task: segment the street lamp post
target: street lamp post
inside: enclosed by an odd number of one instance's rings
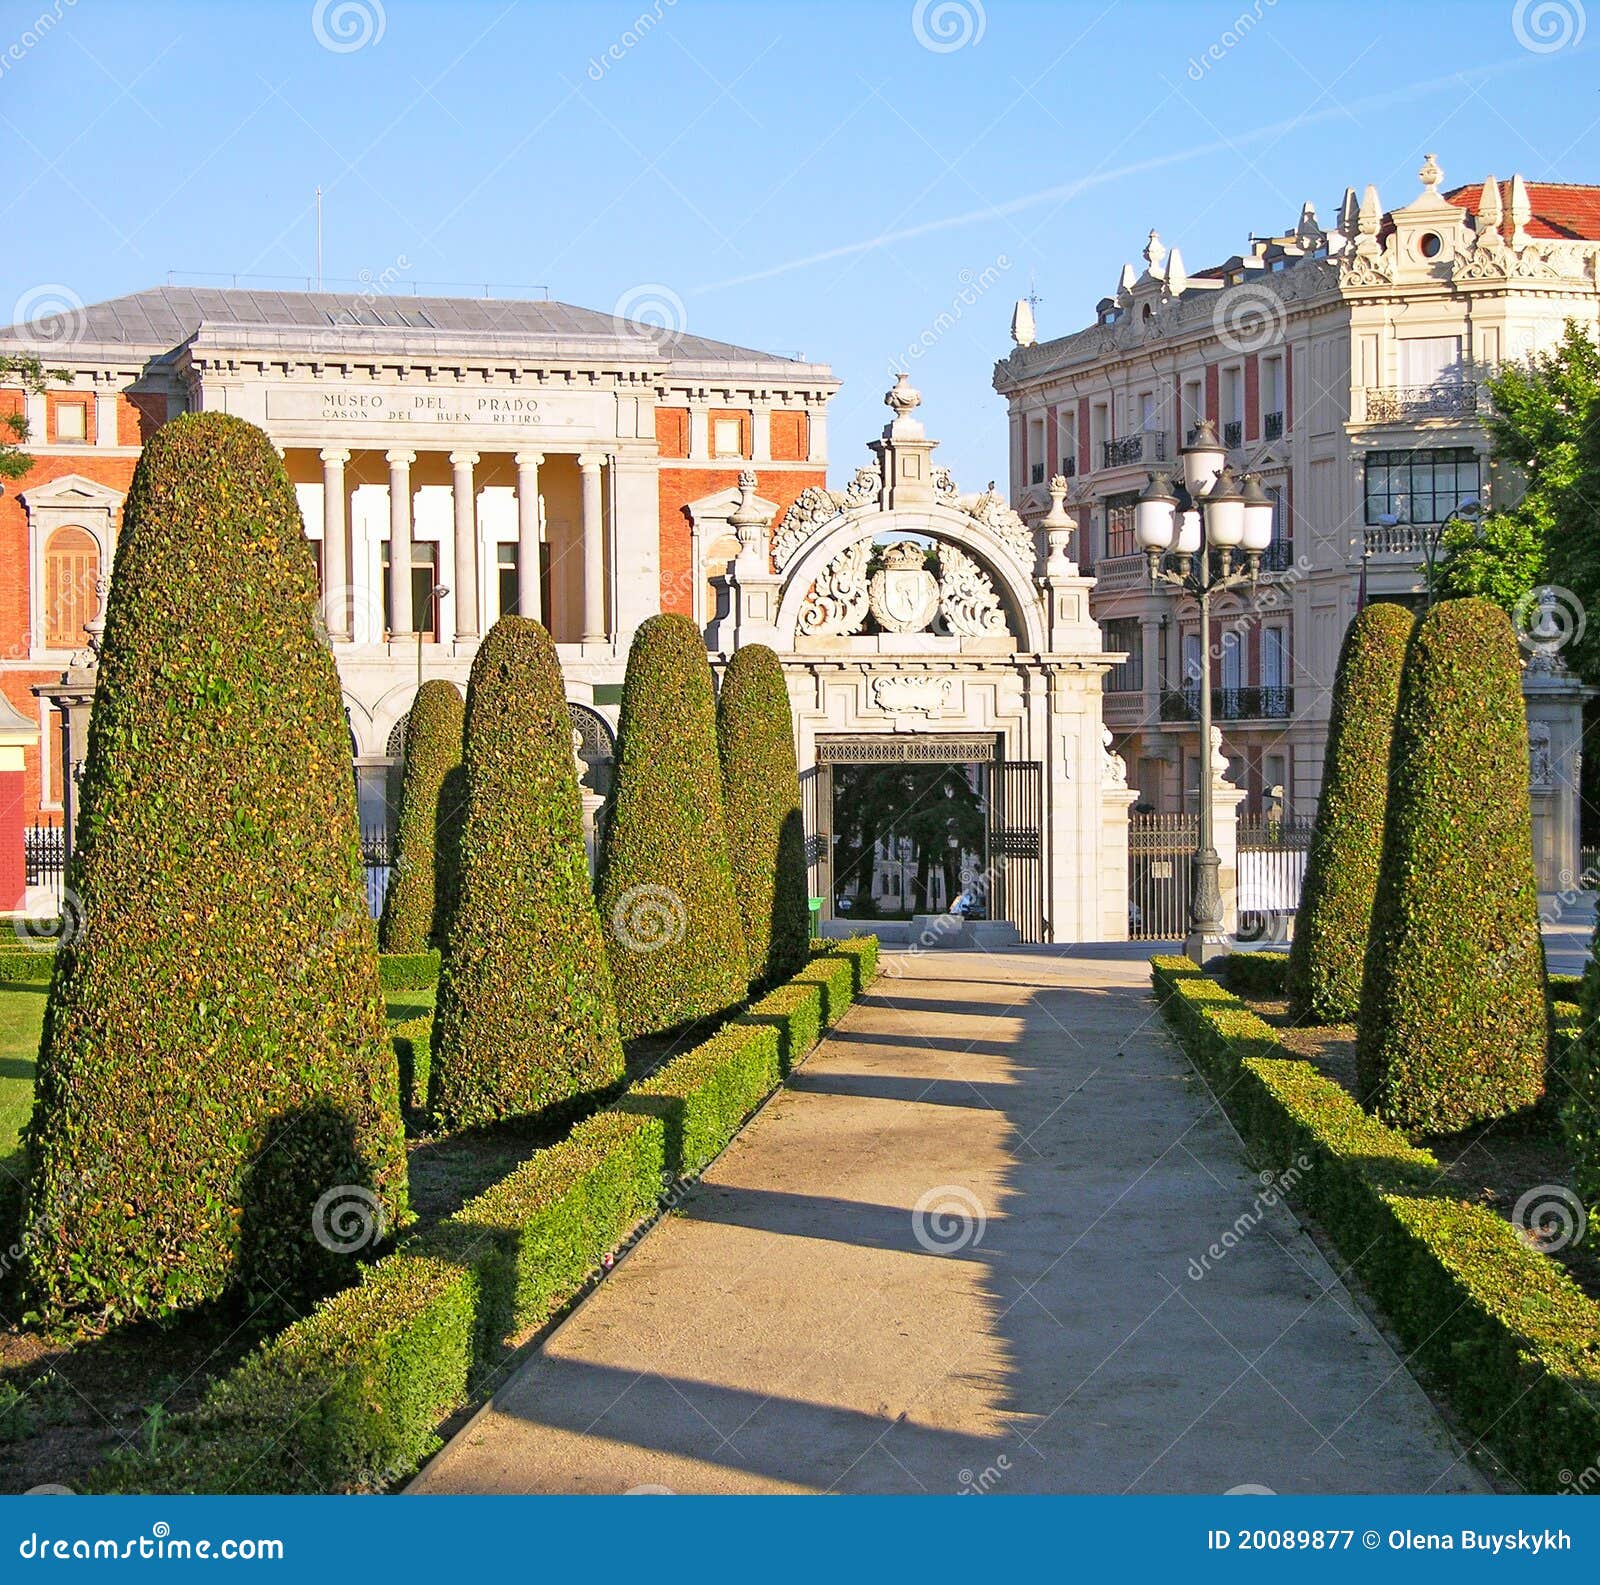
[[[427,601],[427,623],[419,621],[417,627],[417,686],[420,691],[423,680],[423,648],[425,629],[436,627],[437,621],[438,602],[450,593],[449,588],[441,583],[436,583],[430,589]]]
[[[1258,584],[1262,557],[1272,541],[1274,508],[1255,474],[1247,473],[1241,481],[1226,464],[1226,452],[1209,420],[1200,420],[1181,449],[1182,480],[1176,483],[1166,474],[1152,473],[1135,509],[1135,543],[1146,555],[1150,584],[1166,583],[1195,597],[1199,605],[1201,668],[1199,681],[1200,741],[1198,841],[1191,863],[1191,901],[1186,953],[1202,966],[1224,938],[1219,856],[1215,847],[1211,763],[1212,691],[1210,668],[1212,598],[1218,594]],[[1245,558],[1242,568],[1234,563],[1241,550]]]
[[[1426,604],[1429,608],[1434,603],[1435,595],[1437,562],[1446,529],[1452,521],[1478,522],[1481,512],[1481,503],[1477,498],[1468,497],[1462,499],[1432,531],[1425,541],[1424,548],[1426,568]]]

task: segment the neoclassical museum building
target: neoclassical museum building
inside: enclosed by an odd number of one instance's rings
[[[0,497],[0,757],[26,821],[69,819],[93,686],[94,645],[125,494],[144,439],[181,411],[224,410],[261,425],[283,453],[321,574],[327,632],[342,678],[364,823],[379,822],[419,677],[446,677],[464,688],[479,638],[502,612],[517,611],[545,621],[561,655],[591,814],[604,798],[629,640],[650,613],[680,611],[703,628],[714,663],[745,642],[770,643],[784,659],[794,707],[815,892],[826,922],[835,910],[833,781],[835,766],[921,762],[959,765],[984,787],[987,828],[982,866],[989,915],[1032,941],[1125,935],[1128,789],[1120,761],[1102,740],[1101,680],[1120,657],[1105,651],[1059,496],[1030,528],[994,490],[966,495],[935,461],[906,379],[887,395],[891,419],[838,491],[827,484],[827,407],[838,385],[829,368],[551,302],[167,288],[153,289],[0,331],[0,347],[62,371],[42,394],[0,391],[29,421],[32,470]]]

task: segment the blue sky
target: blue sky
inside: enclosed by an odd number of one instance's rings
[[[0,8],[0,119],[10,151],[0,309],[55,287],[89,301],[167,281],[216,281],[216,272],[304,279],[316,268],[312,189],[325,188],[325,276],[437,291],[444,282],[548,287],[549,296],[610,311],[626,303],[700,333],[828,361],[845,382],[831,419],[833,474],[846,477],[888,415],[880,404],[893,364],[909,367],[945,460],[969,489],[1005,473],[1005,414],[989,383],[1015,300],[1036,285],[1042,336],[1081,327],[1154,224],[1194,269],[1240,249],[1248,232],[1288,228],[1307,197],[1328,223],[1344,186],[1375,182],[1389,207],[1413,198],[1423,153],[1435,151],[1449,186],[1494,174],[1600,183],[1600,0],[1495,0],[1491,3],[1324,4],[1301,0],[1086,5],[998,0],[789,3],[329,0],[247,5],[30,0]]]

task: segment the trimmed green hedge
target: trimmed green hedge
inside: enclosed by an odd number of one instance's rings
[[[1518,642],[1505,611],[1484,599],[1450,599],[1432,607],[1417,625],[1408,651],[1393,739],[1387,826],[1367,952],[1358,1026],[1357,1067],[1361,1099],[1397,1127],[1428,1133],[1450,1132],[1534,1105],[1543,1093],[1549,1040],[1544,957],[1533,855],[1525,716]]]
[[[421,1113],[426,1110],[431,1064],[431,1037],[433,1018],[431,1013],[398,1022],[390,1026],[390,1037],[396,1055],[401,1105],[404,1111]]]
[[[385,954],[380,959],[380,983],[384,990],[412,990],[429,988],[438,982],[440,967],[440,954],[437,950],[411,954]]]
[[[442,944],[444,920],[438,908],[436,843],[441,827],[459,819],[460,811],[450,809],[440,797],[447,774],[461,761],[465,703],[454,685],[443,679],[428,679],[418,690],[407,719],[394,860],[379,925],[379,946],[384,953],[417,953]]]
[[[379,1488],[407,1475],[439,1445],[438,1428],[460,1405],[492,1384],[514,1340],[558,1314],[656,1211],[667,1188],[713,1159],[778,1082],[779,1031],[753,1022],[732,1025],[673,1061],[615,1105],[576,1126],[567,1139],[538,1153],[447,1220],[366,1269],[359,1285],[332,1297],[212,1387],[198,1409],[173,1421],[155,1453],[133,1451],[110,1460],[85,1487],[105,1492],[328,1492]],[[873,961],[870,950],[859,949],[832,965],[845,976]]]
[[[238,1289],[259,1313],[294,1308],[348,1279],[351,1260],[319,1242],[312,1208],[333,1187],[370,1189],[393,1227],[407,1216],[405,1148],[362,866],[348,731],[334,659],[322,635],[316,569],[285,467],[263,431],[228,414],[205,412],[179,416],[147,441],[132,478],[116,550],[68,887],[78,898],[85,927],[56,952],[30,1129],[28,1298],[46,1316],[75,1311],[110,1321],[168,1314]]]
[[[777,1031],[780,1072],[785,1076],[817,1039],[822,1026],[823,1014],[822,988],[813,982],[779,986],[754,1003],[740,1018],[745,1022],[768,1025]]]
[[[1286,988],[1292,1016],[1326,1024],[1354,1020],[1360,1004],[1366,950],[1383,851],[1391,746],[1407,649],[1417,619],[1412,612],[1399,604],[1378,602],[1361,611],[1347,629],[1335,677],[1319,804],[1290,952]]]
[[[626,1074],[613,986],[591,884],[572,744],[572,724],[554,644],[542,625],[510,614],[497,621],[480,646],[472,668],[465,717],[466,812],[460,824],[459,890],[444,948],[433,1027],[429,1106],[443,1127],[458,1128],[518,1117],[571,1113],[618,1086]]]
[[[1561,1131],[1573,1161],[1575,1186],[1591,1216],[1591,1226],[1600,1225],[1600,1027],[1600,925],[1598,921],[1588,961],[1579,983],[1577,1018],[1553,1007],[1552,1074],[1556,1081],[1551,1088],[1558,1106]]]
[[[752,979],[756,983],[775,984],[796,971],[806,960],[810,926],[807,867],[791,706],[782,668],[775,651],[761,644],[737,649],[724,672],[717,701],[716,724],[728,848]]]
[[[23,983],[48,983],[53,974],[56,954],[55,949],[37,950],[25,948],[0,949],[0,982]]]
[[[833,1024],[852,1003],[857,983],[857,959],[845,955],[830,953],[816,957],[794,977],[791,984],[816,984],[821,990],[824,1022]]]
[[[1285,954],[1262,952],[1235,952],[1222,959],[1221,977],[1229,989],[1241,995],[1267,999],[1286,995],[1290,960]]]
[[[1547,995],[1552,1002],[1563,1002],[1578,1003],[1581,999],[1584,975],[1551,974],[1547,976],[1546,989]]]
[[[664,613],[641,623],[631,646],[622,696],[612,807],[604,829],[597,890],[624,1038],[661,1032],[721,1014],[746,998],[751,977],[728,849],[718,757],[712,676],[702,635],[684,616]]]
[[[1466,1426],[1492,1446],[1530,1490],[1558,1491],[1565,1473],[1585,1467],[1600,1444],[1600,1310],[1554,1261],[1524,1244],[1511,1225],[1486,1207],[1457,1200],[1439,1189],[1443,1174],[1435,1157],[1361,1109],[1347,1092],[1303,1061],[1285,1056],[1271,1029],[1185,959],[1155,958],[1152,979],[1163,1011],[1263,1167],[1284,1176],[1292,1198],[1320,1221],[1377,1298],[1408,1351],[1440,1379]]]

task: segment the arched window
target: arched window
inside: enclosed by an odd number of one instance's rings
[[[77,649],[85,643],[85,624],[94,619],[99,610],[98,582],[100,571],[99,547],[93,536],[81,527],[59,527],[47,540],[43,560],[43,609],[44,644],[46,648]]]

